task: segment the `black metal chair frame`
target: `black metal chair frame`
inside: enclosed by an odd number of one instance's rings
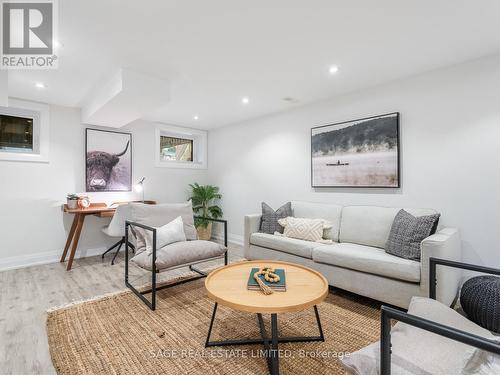
[[[383,375],[391,375],[391,320],[394,319],[413,326],[474,347],[500,355],[500,343],[460,330],[444,325],[386,306],[382,306],[381,311],[380,372]],[[500,275],[500,269],[481,266],[431,257],[430,262],[429,277],[430,275],[429,297],[436,300],[436,288],[437,284],[436,273],[436,266],[440,265],[455,268],[480,272],[489,274]]]
[[[223,255],[205,259],[195,262],[188,263],[161,270],[156,269],[156,256],[157,252],[156,245],[156,228],[127,220],[125,224],[125,281],[126,286],[146,304],[153,312],[156,308],[156,292],[159,290],[164,289],[206,277],[208,274],[192,266],[193,265],[219,259],[224,259],[224,265],[228,265],[228,255],[227,250]],[[129,283],[129,248],[130,244],[128,240],[129,229],[134,227],[138,227],[152,232],[152,252],[151,285],[151,289],[147,289],[143,291],[137,290],[134,286]],[[189,270],[196,272],[198,275],[191,278],[181,280],[177,282],[167,284],[161,286],[157,286],[157,281],[156,277],[158,273],[189,266]],[[205,219],[210,221],[223,223],[224,229],[224,246],[227,247],[227,221],[219,219],[207,218],[196,216],[193,218]],[[143,295],[151,293],[151,302]]]

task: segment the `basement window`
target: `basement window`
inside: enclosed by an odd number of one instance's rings
[[[33,125],[34,119],[31,117],[22,117],[0,114],[0,151],[5,152],[12,152],[31,153],[34,151],[33,132]]]
[[[188,139],[165,136],[160,136],[160,145],[161,161],[182,161],[193,162],[193,139]]]
[[[49,110],[47,105],[13,99],[9,99],[9,107],[0,107],[0,160],[14,161],[48,162],[49,132]]]
[[[156,124],[155,148],[156,158],[156,167],[179,168],[185,168],[206,169],[207,163],[207,132],[205,131],[174,126],[163,124]]]

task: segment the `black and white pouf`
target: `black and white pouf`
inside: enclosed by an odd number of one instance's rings
[[[468,280],[463,284],[460,295],[460,299],[461,305],[470,320],[491,331],[500,333],[500,277],[494,276],[478,276]]]

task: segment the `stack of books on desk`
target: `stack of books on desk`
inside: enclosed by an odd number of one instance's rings
[[[285,269],[277,269],[273,272],[280,277],[280,282],[269,282],[265,280],[264,275],[259,275],[259,277],[264,283],[266,285],[274,291],[279,292],[286,292],[286,288]],[[247,285],[247,290],[260,290],[260,286],[254,278],[254,274],[259,271],[259,268],[252,268]]]

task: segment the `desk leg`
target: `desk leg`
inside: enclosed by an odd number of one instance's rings
[[[72,246],[67,267],[67,271],[71,270],[72,265],[73,261],[75,255],[79,240],[85,216],[85,214],[77,214],[78,218],[77,224],[75,232]]]
[[[60,262],[64,262],[66,258],[67,253],[73,239],[78,220],[78,214],[75,214],[74,217],[68,236],[63,253],[61,257]]]

